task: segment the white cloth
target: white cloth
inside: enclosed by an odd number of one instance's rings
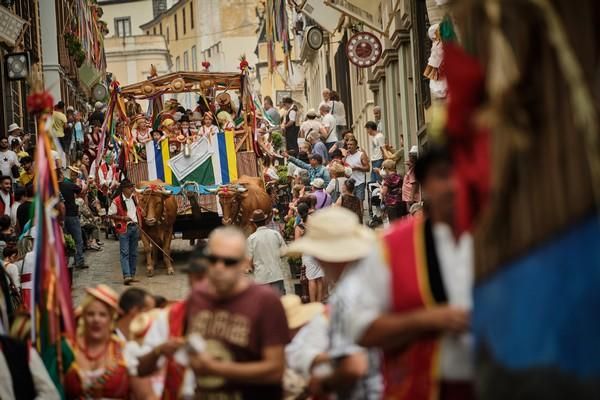
[[[378,349],[365,349],[357,345],[352,329],[355,320],[361,313],[358,305],[363,293],[365,280],[371,279],[372,267],[372,258],[368,256],[346,267],[335,288],[329,300],[331,311],[329,334],[330,341],[329,354],[332,360],[337,360],[356,353],[363,353],[370,359],[367,373],[357,384],[345,389],[338,394],[338,398],[362,400],[381,399],[383,388],[383,381],[380,371],[380,353]]]
[[[371,152],[371,161],[381,160],[384,158],[382,150],[382,147],[385,146],[385,136],[381,132],[377,132],[374,136],[370,136]]]
[[[4,215],[6,215],[10,217],[11,213],[11,204],[10,206],[11,201],[11,197],[10,193],[5,193],[4,191],[0,191],[0,197],[5,206],[4,209]]]
[[[204,125],[202,125],[198,130],[198,134],[201,138],[203,136],[209,138],[209,140],[213,140],[211,138],[212,136],[217,134],[218,132],[218,128],[216,125],[212,125],[208,127]]]
[[[12,177],[11,167],[16,166],[20,166],[17,154],[11,150],[6,150],[4,151],[0,151],[0,173],[4,176],[8,176]]]
[[[346,126],[347,122],[346,121],[346,113],[344,104],[340,101],[332,101],[331,108],[331,113],[335,116],[336,122],[338,126]]]
[[[136,210],[136,206],[132,195],[129,199],[124,195],[122,196],[124,203],[127,208],[127,215],[133,222],[138,223],[138,220]],[[117,207],[114,199],[109,208],[108,213],[109,216],[116,215],[117,213]]]
[[[37,393],[36,399],[43,400],[60,400],[60,397],[38,353],[32,348],[29,349],[29,368],[31,372],[35,389]],[[6,358],[0,350],[0,399],[15,399],[14,391],[12,385],[12,380]]]
[[[456,243],[449,226],[437,223],[433,228],[435,247],[449,304],[470,309],[472,305],[471,293],[473,281],[473,242],[470,234],[463,234]],[[355,275],[355,285],[360,285],[361,291],[354,307],[348,311],[352,316],[351,325],[349,329],[351,337],[356,341],[360,339],[366,330],[379,315],[388,312],[392,309],[391,278],[390,271],[383,258],[380,249],[375,249],[369,257],[369,268],[365,268]],[[440,376],[446,380],[472,380],[473,374],[472,335],[468,333],[458,336],[447,335],[442,338],[440,360]]]
[[[287,115],[288,115],[288,120],[290,121],[294,121],[295,123],[297,116],[297,112],[295,108],[291,108],[293,109],[290,109]]]
[[[326,131],[329,133],[326,140],[326,143],[330,143],[337,142],[337,136],[336,127],[337,125],[335,116],[330,113],[323,116],[321,122]]]
[[[26,254],[22,262],[22,274],[29,274],[33,273],[35,266],[35,255],[33,251]],[[28,282],[22,282],[22,289],[32,289],[33,280],[29,280]]]
[[[282,259],[286,249],[286,245],[284,240],[280,233],[264,226],[258,228],[256,232],[249,236],[247,240],[247,248],[248,254],[252,261],[254,269],[253,273],[256,283],[261,284],[265,284],[283,280],[283,272]]]
[[[310,378],[312,364],[314,360],[318,355],[327,351],[329,343],[328,332],[328,321],[324,314],[320,313],[300,329],[289,344],[285,347],[286,365],[290,368],[302,375],[306,378]]]
[[[5,268],[12,282],[17,288],[21,288],[20,275],[19,269],[16,264],[11,263],[5,263]]]
[[[346,162],[350,168],[361,167],[362,165],[361,159],[363,154],[362,151],[358,150],[354,154],[348,153],[346,157]],[[357,186],[366,182],[366,173],[362,171],[352,171],[351,179],[352,177],[355,181],[356,185]]]
[[[23,203],[20,201],[15,201],[11,207],[10,211],[11,223],[12,226],[15,226],[17,222],[17,211],[18,207]]]

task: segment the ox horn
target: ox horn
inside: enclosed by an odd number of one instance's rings
[[[236,190],[241,193],[245,192],[249,189],[242,187],[238,187]]]
[[[136,192],[141,194],[145,192],[146,188],[135,188],[135,190]]]

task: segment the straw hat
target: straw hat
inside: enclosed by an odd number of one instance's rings
[[[312,108],[308,110],[306,114],[307,117],[316,117],[317,115],[317,113],[314,108],[313,110]]]
[[[324,311],[324,305],[318,302],[314,302],[306,304],[303,304],[299,296],[292,294],[281,296],[281,301],[286,314],[289,329],[296,329],[304,325],[310,321],[316,316]]]
[[[81,172],[81,170],[77,167],[72,165],[68,167],[69,170],[77,174],[80,174]]]
[[[308,219],[306,226],[306,234],[300,239],[290,244],[287,251],[288,255],[302,254],[312,256],[326,262],[346,262],[358,260],[368,255],[376,243],[376,236],[370,229],[359,223],[357,215],[351,211],[341,207],[330,207],[316,212]]]
[[[229,93],[225,92],[218,94],[215,99],[216,102],[222,107],[227,105],[231,103],[231,97]]]
[[[105,303],[115,310],[119,310],[118,301],[119,297],[117,293],[113,289],[108,286],[104,284],[100,284],[95,287],[85,289],[87,293],[97,299]]]

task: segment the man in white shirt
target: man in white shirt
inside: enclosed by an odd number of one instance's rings
[[[139,235],[138,223],[141,215],[141,213],[133,196],[134,190],[134,184],[125,178],[120,184],[121,194],[115,197],[108,210],[108,214],[115,222],[115,231],[119,239],[120,249],[120,261],[125,285],[129,285],[133,282],[136,282],[135,277],[136,270]]]
[[[336,129],[337,125],[336,118],[330,113],[331,107],[326,104],[322,104],[319,110],[321,117],[322,130],[321,131],[321,136],[324,140],[326,146],[328,150],[337,142],[337,134]]]
[[[383,134],[377,130],[377,125],[374,121],[369,121],[364,125],[370,138],[371,149],[370,150],[372,171],[371,172],[371,182],[381,182],[380,170],[384,160],[383,151],[385,144],[385,138]]]
[[[12,179],[8,176],[0,176],[0,215],[11,216],[11,209],[14,202],[14,198],[11,190],[12,188]]]
[[[9,149],[9,143],[7,138],[0,138],[0,175],[5,176],[14,177],[13,172],[14,167],[20,167],[17,154]]]
[[[300,137],[305,138],[308,142],[308,136],[311,134],[315,134],[319,137],[321,135],[322,123],[317,118],[317,112],[313,109],[309,109],[306,114],[306,120],[301,124],[300,129]]]
[[[247,246],[248,256],[251,260],[252,272],[256,283],[264,285],[269,285],[279,292],[283,296],[285,292],[282,260],[286,250],[286,245],[284,240],[280,233],[266,227],[269,217],[261,210],[254,210],[251,221],[258,229],[251,235],[247,238]]]
[[[286,143],[286,150],[288,151],[293,150],[298,152],[298,141],[299,127],[297,124],[297,108],[292,98],[286,97],[282,101],[285,114],[282,122],[281,127],[284,130]]]
[[[22,129],[18,124],[14,123],[13,123],[9,125],[8,130],[8,143],[10,144],[15,139],[16,139],[21,143],[22,143],[22,139],[23,133]]]

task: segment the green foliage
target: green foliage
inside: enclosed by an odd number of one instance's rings
[[[85,61],[86,55],[81,42],[79,38],[74,34],[70,32],[66,32],[64,36],[66,44],[66,47],[70,56],[73,58],[77,66],[80,67],[83,63]]]
[[[283,185],[287,185],[288,183],[288,171],[287,166],[283,165],[281,165],[277,167],[278,182]]]
[[[271,133],[271,138],[274,150],[277,151],[281,149],[283,145],[283,137],[281,133],[277,131]]]
[[[70,255],[75,254],[76,250],[76,245],[75,241],[71,235],[69,234],[64,234],[64,240],[66,253]]]

